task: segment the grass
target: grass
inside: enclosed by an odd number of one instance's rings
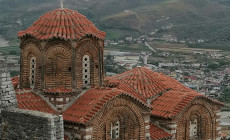
[[[148,47],[147,47],[143,44],[128,44],[130,45],[115,46],[111,45],[106,47],[105,49],[107,50],[122,51],[137,52],[138,53],[142,51],[150,51]]]
[[[230,41],[225,41],[219,42],[220,41],[216,42],[212,42],[200,44],[193,44],[187,45],[191,48],[199,48],[210,49],[214,49],[223,50],[229,52],[230,52],[230,44],[229,46],[230,42]]]

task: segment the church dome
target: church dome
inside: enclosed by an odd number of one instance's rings
[[[52,11],[48,12],[42,16],[35,22],[34,21],[33,25],[24,31],[19,31],[18,33],[18,37],[21,38],[27,35],[32,36],[40,40],[46,40],[54,38],[59,38],[67,40],[77,40],[85,36],[92,36],[96,37],[100,39],[104,39],[106,33],[97,29],[95,25],[83,15],[79,13],[76,11],[65,8],[64,9],[60,8],[61,9],[56,9]]]

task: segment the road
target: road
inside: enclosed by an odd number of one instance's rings
[[[158,52],[150,46],[147,42],[145,42],[145,46],[147,46],[151,51],[156,52]]]

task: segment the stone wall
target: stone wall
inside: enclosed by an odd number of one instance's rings
[[[62,116],[58,116],[50,114],[34,111],[27,110],[23,110],[16,108],[10,108],[2,111],[2,130],[3,130],[1,139],[7,140],[18,139],[28,139],[32,140],[36,139],[49,140],[64,140],[64,133],[63,120]]]
[[[8,107],[17,107],[17,101],[16,96],[12,83],[11,79],[10,74],[3,71],[0,71],[0,138],[1,136],[2,131],[1,128],[2,128],[1,125],[2,116],[1,114],[2,110]]]

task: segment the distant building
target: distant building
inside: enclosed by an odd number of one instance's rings
[[[130,37],[126,37],[126,41],[131,42],[133,41],[133,37],[131,35]]]

